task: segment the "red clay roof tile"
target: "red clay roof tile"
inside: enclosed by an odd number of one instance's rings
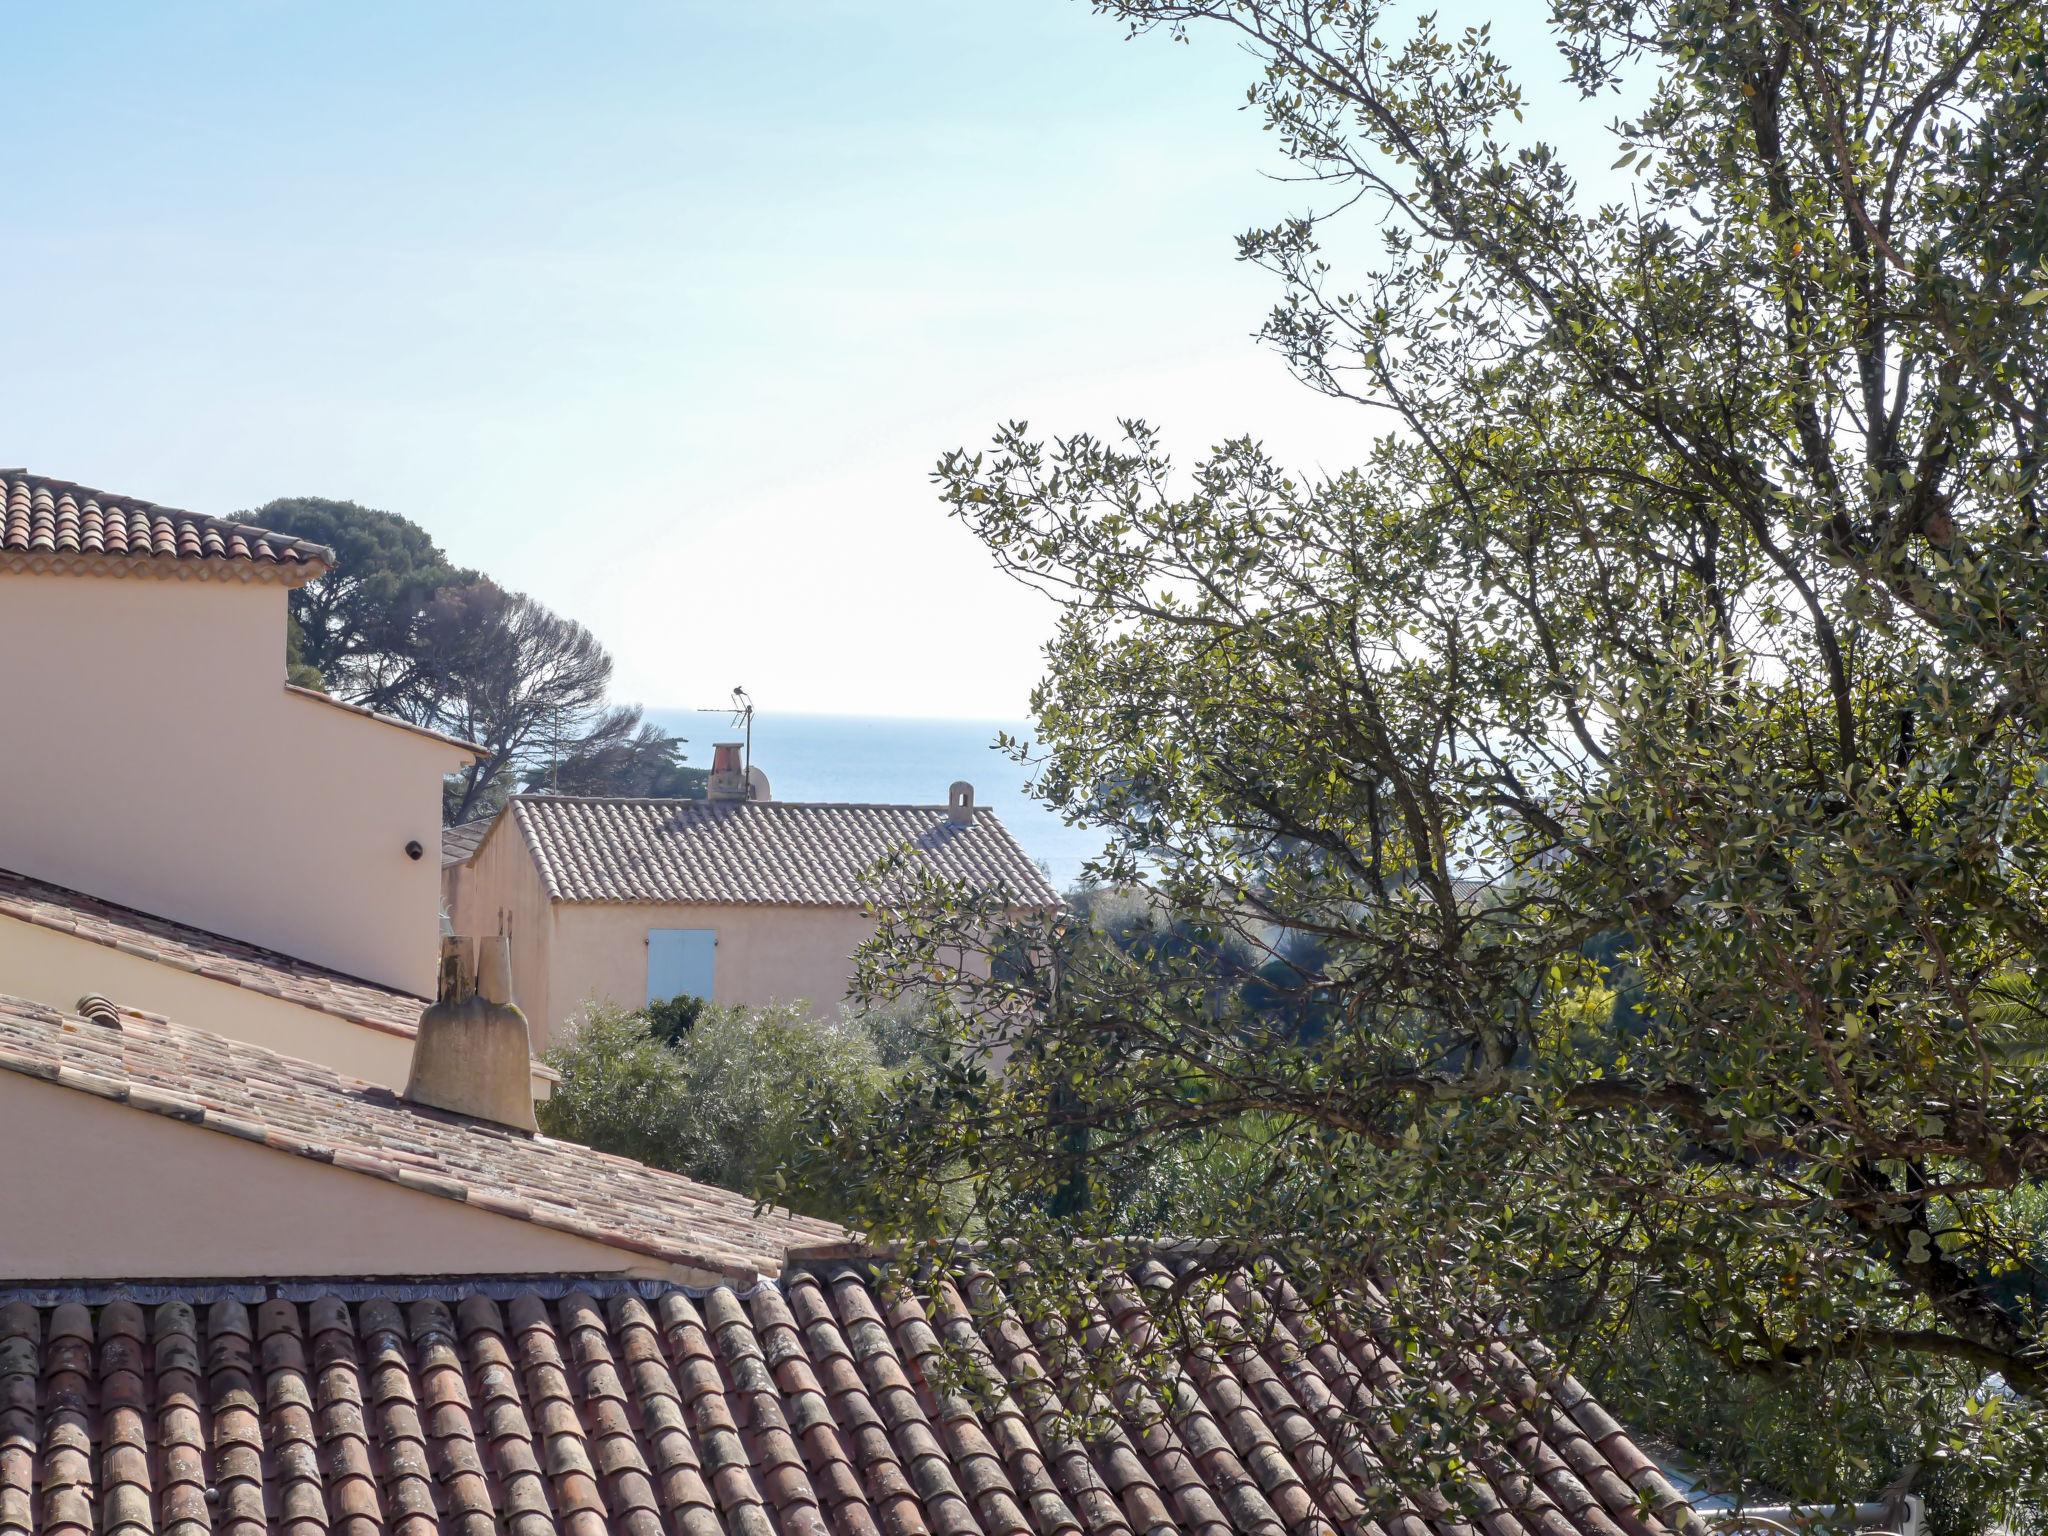
[[[494,817],[484,816],[444,828],[442,836],[442,863],[444,868],[465,862],[472,857],[493,823]]]
[[[324,546],[270,531],[100,491],[18,470],[0,470],[0,569],[214,577],[279,581],[296,587],[325,573],[334,564],[333,552]]]
[[[970,1277],[981,1310],[970,1312],[948,1279],[912,1295],[855,1269],[797,1270],[747,1288],[602,1287],[599,1281],[379,1283],[152,1287],[146,1296],[0,1300],[0,1530],[400,1533],[577,1532],[589,1536],[916,1536],[1255,1536],[1672,1536],[1699,1521],[1654,1472],[1621,1473],[1642,1458],[1625,1440],[1603,1453],[1570,1408],[1585,1392],[1567,1375],[1496,1343],[1469,1385],[1487,1404],[1449,1487],[1419,1488],[1373,1450],[1396,1440],[1373,1388],[1401,1371],[1365,1310],[1330,1300],[1274,1329],[1287,1287],[1266,1264],[1230,1276],[1231,1308],[1268,1308],[1263,1324],[1187,1339],[1154,1316],[1158,1280],[1183,1262],[1168,1256],[1102,1280],[1117,1339],[1162,1350],[1147,1383],[1127,1375],[1104,1419],[1079,1432],[1056,1408],[1093,1390],[1027,1348],[996,1276]],[[1298,1353],[1307,1336],[1340,1353],[1350,1409],[1327,1413],[1329,1378]],[[819,1381],[843,1375],[845,1400],[828,1406]],[[941,1364],[939,1335],[970,1345]]]

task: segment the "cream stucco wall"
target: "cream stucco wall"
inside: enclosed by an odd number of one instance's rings
[[[69,1010],[85,992],[100,993],[123,1007],[154,1013],[225,1037],[256,1044],[292,1057],[323,1063],[338,1071],[376,1083],[403,1088],[410,1061],[411,1040],[32,924],[0,916],[0,991]]]
[[[641,1275],[703,1280],[664,1263],[523,1222],[12,1073],[0,1073],[0,1127],[5,1127],[7,1176],[0,1183],[0,1281],[548,1273]]]
[[[123,1007],[158,1014],[184,1024],[304,1060],[318,1062],[347,1075],[396,1089],[405,1087],[412,1053],[412,1037],[390,1032],[0,914],[0,991],[68,1010],[86,993],[100,993]],[[533,1085],[536,1100],[548,1098],[552,1084],[536,1076]]]
[[[514,820],[502,815],[467,864],[451,866],[444,877],[449,915],[457,933],[495,934],[503,923],[511,934],[515,999],[528,1015],[537,1053],[563,1041],[586,1006],[598,1001],[635,1009],[645,1003],[649,930],[658,928],[711,929],[716,935],[713,1001],[722,1004],[806,1003],[823,1012],[835,1012],[845,1000],[854,972],[854,952],[875,933],[875,920],[857,908],[784,905],[549,903],[529,849]],[[965,963],[985,973],[986,956],[969,956]]]
[[[528,1015],[537,1053],[561,1042],[587,1006],[598,1001],[635,1009],[645,1003],[648,931],[657,928],[706,928],[715,931],[714,1002],[758,1005],[802,1001],[831,1012],[841,1004],[852,976],[854,951],[874,933],[874,921],[855,909],[767,906],[550,904],[516,827],[494,831],[472,862],[449,871],[449,914],[456,931],[468,934],[496,933],[502,922],[511,934],[515,999]]]
[[[289,692],[284,687],[286,588],[272,583],[16,573],[0,577],[0,774],[9,807],[0,820],[0,865],[414,993],[433,990],[436,952],[440,778],[464,761],[459,749]],[[408,841],[421,843],[425,857],[407,858]]]
[[[876,920],[857,908],[768,905],[562,903],[555,905],[547,959],[548,1039],[558,1044],[590,1002],[609,1002],[635,1009],[646,1002],[648,932],[656,928],[711,929],[716,935],[712,1001],[726,1005],[806,1004],[829,1016],[844,1004],[856,969],[854,954],[876,932]],[[971,974],[988,975],[986,954],[946,952],[946,959]],[[543,1028],[535,1017],[536,1050]]]
[[[555,908],[549,967],[549,1021],[556,1034],[591,1001],[611,1001],[632,1008],[644,1004],[647,975],[647,933],[656,928],[710,929],[716,933],[712,1001],[722,1004],[808,1003],[829,1014],[841,1005],[852,977],[854,952],[874,933],[875,921],[855,908],[746,905],[625,905],[564,903]]]
[[[851,979],[853,953],[874,931],[874,922],[857,909],[778,906],[550,903],[526,842],[513,818],[501,815],[468,863],[451,867],[445,878],[449,916],[457,933],[482,934],[510,931],[516,1000],[528,1015],[537,1053],[561,1042],[587,1006],[600,1001],[635,1009],[645,1003],[648,931],[655,928],[709,928],[717,934],[713,1001],[724,1004],[810,1003],[828,1012],[838,1009]]]

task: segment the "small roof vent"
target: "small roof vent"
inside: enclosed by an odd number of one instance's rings
[[[119,1010],[112,1001],[100,994],[88,993],[79,998],[75,1006],[75,1012],[94,1024],[109,1028],[119,1028]]]
[[[974,815],[974,787],[969,781],[956,781],[949,787],[948,808],[950,821],[962,826],[971,825]]]

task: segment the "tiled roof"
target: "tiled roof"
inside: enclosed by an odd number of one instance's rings
[[[386,1033],[411,1038],[426,1002],[419,997],[335,972],[302,960],[134,910],[0,868],[0,915],[65,933],[169,967],[273,997]]]
[[[946,806],[900,806],[760,801],[729,802],[524,795],[511,800],[508,810],[526,839],[551,900],[578,902],[710,903],[857,906],[875,893],[863,876],[891,853],[906,847],[937,875],[984,891],[1005,890],[1021,905],[1052,905],[1058,896],[991,810],[977,807],[966,824],[955,823]]]
[[[1696,1530],[1699,1522],[1625,1433],[1566,1374],[1534,1370],[1502,1345],[1467,1352],[1440,1381],[1448,1401],[1477,1410],[1490,1429],[1461,1439],[1467,1462],[1445,1487],[1394,1472],[1387,1402],[1423,1372],[1383,1347],[1359,1309],[1309,1303],[1282,1274],[1240,1271],[1208,1307],[1209,1346],[1165,1352],[1155,1375],[1126,1372],[1112,1404],[1066,1366],[1069,1348],[1111,1360],[1155,1342],[1160,1290],[1175,1277],[1169,1261],[1106,1277],[1087,1321],[1024,1323],[986,1272],[909,1292],[881,1288],[854,1267],[799,1268],[746,1290],[461,1283],[423,1286],[144,1288],[134,1297],[0,1298],[0,1533],[289,1533],[637,1536],[1625,1536]],[[1066,1388],[1100,1412],[1086,1422],[1060,1412]]]
[[[492,1212],[678,1266],[709,1272],[750,1276],[777,1268],[788,1243],[830,1240],[843,1234],[829,1223],[781,1215],[756,1216],[752,1199],[585,1147],[409,1105],[395,1093],[307,1062],[140,1013],[123,1013],[117,1027],[87,1021],[25,1000],[0,997],[0,1070],[23,1074]]]
[[[243,524],[161,506],[15,470],[0,470],[0,567],[44,571],[148,572],[162,575],[281,580],[295,586],[320,576],[333,564],[333,552],[324,546]]]
[[[443,868],[465,862],[473,856],[495,818],[487,816],[475,818],[460,824],[444,828],[442,836],[442,862]]]

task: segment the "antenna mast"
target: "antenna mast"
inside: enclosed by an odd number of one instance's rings
[[[722,707],[698,708],[697,713],[729,713],[734,725],[744,729],[744,753],[743,772],[747,779],[750,798],[752,793],[751,762],[751,731],[755,708],[754,702],[743,686],[736,686],[731,689],[730,702]]]

